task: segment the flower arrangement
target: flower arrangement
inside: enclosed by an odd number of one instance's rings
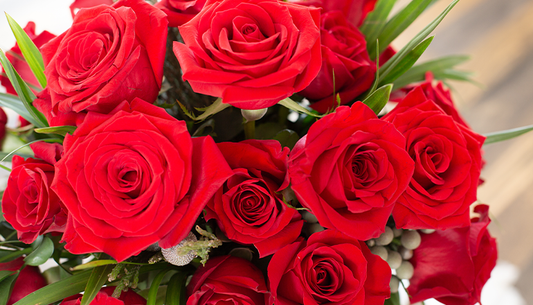
[[[497,260],[496,240],[488,233],[489,207],[475,201],[483,163],[482,145],[512,138],[531,130],[531,126],[484,135],[474,132],[457,111],[444,81],[470,79],[454,70],[462,57],[453,56],[424,63],[416,63],[434,37],[428,37],[459,0],[455,0],[403,48],[395,50],[389,44],[431,4],[432,0],[415,0],[391,15],[395,0],[164,0],[154,3],[142,0],[76,1],[71,5],[73,25],[59,37],[47,32],[36,35],[33,22],[22,28],[8,15],[8,20],[18,44],[0,57],[3,72],[0,80],[7,92],[0,94],[0,104],[21,115],[21,127],[11,131],[25,144],[18,149],[1,153],[4,161],[11,161],[9,180],[2,196],[0,234],[0,304],[276,304],[400,304],[398,291],[405,288],[412,303],[434,298],[445,304],[476,304]],[[5,135],[6,114],[0,111],[0,134]],[[35,266],[53,264],[43,273]]]

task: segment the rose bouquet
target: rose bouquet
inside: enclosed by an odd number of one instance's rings
[[[389,44],[431,4],[432,0],[414,0],[391,15],[395,0],[282,1],[278,0],[163,0],[154,4],[143,0],[76,1],[71,5],[73,25],[58,37],[45,31],[37,36],[32,22],[23,29],[7,15],[18,44],[6,53],[0,51],[1,82],[8,93],[0,95],[0,104],[21,115],[21,127],[8,130],[26,144],[16,150],[3,152],[3,161],[11,161],[11,166],[1,166],[10,173],[1,203],[3,217],[0,227],[0,304],[345,304],[400,304],[398,290],[407,289],[411,303],[434,298],[446,304],[476,304],[482,289],[497,261],[496,240],[488,233],[489,206],[475,202],[482,164],[482,145],[515,137],[533,128],[525,127],[483,136],[472,130],[457,111],[444,81],[469,79],[454,69],[462,57],[453,56],[415,64],[433,39],[428,36],[459,0],[454,1],[404,47],[394,50]],[[48,265],[43,274],[34,266]]]

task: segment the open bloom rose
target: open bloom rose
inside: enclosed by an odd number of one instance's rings
[[[304,304],[308,305],[329,304],[347,305],[352,304],[383,304],[385,299],[390,295],[389,284],[391,276],[391,270],[388,264],[379,257],[371,253],[365,243],[349,237],[335,230],[326,230],[311,235],[307,241],[302,240],[285,247],[273,255],[268,267],[269,285],[273,300],[270,304],[281,305],[289,305]]]
[[[6,57],[25,82],[34,86],[40,89],[40,85],[24,58],[17,43],[13,48],[6,52]],[[47,31],[42,32],[37,36],[35,32],[36,24],[30,21],[24,28],[25,32],[35,45],[39,48],[53,38],[57,36]],[[17,95],[16,91],[7,77],[3,73],[0,77],[0,84],[6,88],[6,92],[10,94]],[[36,93],[34,89],[31,90]]]
[[[157,241],[162,248],[171,248],[187,236],[208,200],[232,172],[210,136],[191,139],[184,122],[172,117],[163,109],[138,99],[129,103],[125,101],[108,115],[89,112],[85,120],[72,135],[67,135],[64,142],[65,151],[63,157],[56,165],[56,175],[52,186],[70,213],[63,239],[66,243],[65,247],[69,252],[77,254],[102,251],[121,261],[140,252]]]
[[[207,2],[203,10],[189,22],[179,28],[185,44],[174,42],[174,51],[183,70],[183,79],[188,81],[195,92],[221,97],[223,102],[244,109],[257,109],[269,107],[305,88],[318,73],[321,63],[320,53],[319,10],[276,0],[228,0],[218,1],[212,0]]]
[[[248,140],[237,143],[219,143],[218,146],[232,170],[233,174],[216,193],[212,200],[207,205],[206,219],[215,219],[221,229],[230,240],[245,244],[254,244],[262,257],[273,253],[280,248],[294,241],[300,234],[303,223],[299,213],[294,209],[287,206],[283,201],[282,190],[289,186],[289,178],[287,172],[287,165],[289,150],[286,146],[283,150],[278,140]]]
[[[2,199],[2,210],[5,218],[17,231],[19,240],[26,243],[32,243],[38,236],[48,232],[63,232],[67,217],[61,207],[61,201],[54,191],[50,187],[54,177],[55,170],[54,166],[61,155],[62,148],[58,143],[51,144],[42,142],[38,142],[31,145],[37,159],[31,158],[24,159],[15,155],[12,160],[12,170],[9,176],[8,183]]]
[[[205,265],[196,271],[187,287],[187,291],[188,299],[186,305],[243,304],[264,305],[268,304],[269,295],[262,272],[258,268],[248,261],[241,258],[230,256],[221,256],[210,258]]]
[[[393,212],[397,228],[425,228],[444,229],[470,225],[469,207],[476,199],[476,194],[481,165],[481,147],[485,138],[473,132],[465,126],[456,122],[453,117],[449,116],[431,100],[427,98],[422,89],[418,87],[413,90],[390,112],[383,119],[394,124],[407,140],[406,148],[415,163],[415,172],[407,190],[398,200]]]
[[[202,9],[206,2],[206,0],[161,0],[154,5],[167,14],[170,27],[177,27],[187,22],[195,16]]]
[[[164,13],[143,0],[120,0],[112,6],[102,5],[81,10],[76,14],[71,28],[42,47],[42,51],[48,83],[46,90],[35,104],[46,116],[50,122],[52,117],[89,111],[108,112],[115,108],[117,104],[125,100],[130,101],[137,97],[151,102],[155,100],[161,87],[163,72],[163,65],[166,47],[167,21]]]
[[[378,237],[385,229],[386,223],[397,199],[405,190],[411,178],[414,166],[413,162],[405,150],[405,138],[390,124],[378,119],[372,110],[362,103],[358,102],[351,107],[341,106],[335,112],[322,118],[312,125],[306,136],[299,140],[291,153],[289,163],[289,172],[292,188],[301,204],[311,210],[323,227],[336,229],[352,237],[362,240]]]
[[[475,212],[481,213],[479,217],[473,218],[469,227],[465,227],[445,230],[439,230],[431,234],[423,234],[421,244],[414,252],[414,257],[410,260],[414,267],[414,274],[410,281],[408,290],[412,303],[434,298],[445,304],[456,305],[471,305],[479,303],[482,288],[489,278],[492,270],[496,264],[497,256],[497,248],[496,241],[490,234],[487,228],[490,222],[488,215],[488,206],[480,205],[475,207]]]
[[[312,108],[320,112],[324,113],[333,108],[337,105],[337,93],[342,104],[347,104],[371,87],[375,77],[376,64],[371,61],[367,52],[365,38],[359,30],[348,22],[341,11],[333,11],[321,15],[322,66],[318,75],[307,88],[298,93],[310,100]]]
[[[331,11],[342,11],[346,17],[346,19],[350,22],[355,26],[358,27],[362,24],[368,13],[369,13],[373,10],[377,0],[288,0],[288,2],[294,3],[302,5],[318,7],[322,8],[322,13],[327,13]]]
[[[111,297],[116,287],[112,286],[108,286],[101,289],[90,304],[91,305],[103,305],[101,304],[110,305],[144,305],[148,302],[144,298],[132,290],[122,291],[120,296],[117,298]],[[59,304],[64,305],[80,305],[82,297],[82,295],[78,294],[65,299]]]

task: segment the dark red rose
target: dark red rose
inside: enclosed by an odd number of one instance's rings
[[[285,247],[273,255],[268,267],[269,286],[273,300],[270,304],[281,305],[291,305],[304,304],[308,305],[323,304],[383,304],[390,294],[389,284],[391,276],[391,270],[388,264],[379,257],[372,254],[364,242],[353,239],[338,231],[332,230],[326,230],[311,235],[307,241],[302,240]]]
[[[174,51],[183,70],[183,79],[188,81],[195,92],[221,97],[223,102],[244,109],[259,109],[271,106],[308,86],[320,69],[321,61],[320,57],[319,10],[276,0],[227,0],[221,1],[209,0],[203,10],[189,22],[179,28],[185,44],[174,42]]]
[[[8,119],[8,118],[4,110],[0,107],[0,149],[2,148],[3,144],[6,134],[6,126]]]
[[[93,300],[89,305],[146,305],[147,301],[141,296],[132,290],[122,291],[120,297],[115,299],[112,295],[116,287],[112,286],[108,286],[101,289]],[[81,305],[82,294],[78,294],[63,300],[59,305]]]
[[[11,305],[15,303],[29,294],[43,287],[47,284],[45,279],[41,273],[38,267],[30,266],[25,266],[19,273],[13,285],[13,288],[7,302],[7,305]],[[17,271],[23,267],[24,263],[23,257],[19,257],[12,261],[4,263],[0,263],[0,271],[13,271],[13,275]]]
[[[229,239],[244,244],[253,244],[258,250],[261,257],[272,254],[277,250],[294,241],[300,234],[303,223],[299,213],[294,209],[288,207],[283,201],[282,190],[289,186],[289,178],[287,174],[287,165],[289,150],[286,146],[283,150],[278,140],[249,140],[238,143],[219,143],[218,146],[232,170],[233,174],[216,193],[206,208],[206,219],[216,219],[218,225]]]
[[[72,16],[73,19],[78,10],[84,8],[88,8],[96,6],[103,4],[107,5],[111,5],[113,4],[113,0],[76,0],[69,6]]]
[[[416,86],[409,86],[395,91],[391,97],[391,101],[398,102],[404,99],[407,94],[415,88],[420,87],[423,91],[427,98],[433,101],[447,114],[451,116],[456,122],[464,125],[468,127],[470,126],[467,123],[462,117],[455,106],[449,89],[445,87],[441,81],[434,84],[434,77],[431,72],[427,72],[425,81]]]
[[[480,213],[480,217],[473,218],[469,227],[465,227],[445,230],[439,230],[431,234],[422,234],[422,243],[414,252],[414,257],[410,260],[414,267],[414,274],[410,281],[408,290],[412,303],[422,301],[429,298],[434,298],[445,304],[454,305],[471,305],[479,303],[482,288],[489,278],[492,270],[496,266],[497,254],[497,247],[495,238],[491,237],[487,227],[490,222],[488,215],[488,205],[477,205],[474,211]]]
[[[63,232],[66,221],[66,217],[60,200],[56,194],[50,187],[54,177],[55,170],[54,165],[60,157],[62,148],[58,143],[51,144],[42,142],[38,142],[31,145],[37,159],[31,158],[24,159],[15,155],[12,160],[12,168],[2,200],[2,210],[5,218],[17,231],[19,240],[25,243],[32,243],[38,236],[48,232]]]
[[[298,93],[310,100],[312,108],[323,113],[337,106],[337,94],[339,94],[341,104],[347,104],[371,87],[375,77],[376,64],[371,61],[367,52],[365,38],[359,30],[348,22],[341,11],[332,11],[321,15],[321,22],[322,66],[319,73],[309,86]]]
[[[187,22],[191,19],[205,6],[206,0],[162,0],[154,5],[163,11],[166,13],[169,21],[169,27],[177,27]]]
[[[143,0],[120,0],[112,6],[102,5],[81,10],[76,14],[71,28],[42,47],[42,51],[48,83],[47,87],[49,99],[41,96],[36,106],[52,121],[52,117],[71,113],[75,114],[88,111],[107,113],[124,100],[131,101],[136,97],[151,102],[155,100],[161,87],[164,59],[166,46],[167,20],[164,13]]]
[[[193,276],[191,281],[187,287],[187,292],[188,296],[187,305],[244,304],[259,305],[268,304],[269,296],[262,272],[250,262],[241,258],[230,256],[220,256],[209,259],[205,265],[197,270]]]
[[[184,122],[171,117],[165,110],[135,98],[131,104],[125,101],[109,114],[89,112],[85,120],[72,135],[67,135],[64,142],[65,151],[62,158],[56,165],[56,175],[52,186],[68,210],[69,216],[63,240],[68,251],[75,254],[102,251],[121,261],[140,252],[157,241],[162,248],[169,248],[177,244],[188,234],[207,202],[232,172],[211,137],[191,138]]]
[[[397,199],[405,190],[411,178],[414,166],[412,161],[405,150],[405,139],[392,125],[378,119],[374,112],[363,103],[357,102],[351,108],[344,106],[337,108],[336,112],[323,117],[311,126],[307,135],[298,141],[291,153],[289,163],[289,172],[292,188],[301,204],[311,210],[322,226],[338,230],[352,237],[363,240],[377,237],[384,232],[386,223]]]
[[[288,2],[309,6],[319,7],[323,9],[323,14],[332,11],[342,11],[345,15],[348,21],[358,28],[362,24],[368,13],[373,10],[377,0],[288,0]]]
[[[415,162],[415,172],[407,190],[398,200],[393,212],[393,216],[397,227],[416,229],[422,228],[445,229],[470,225],[469,207],[476,199],[476,194],[481,165],[481,147],[485,138],[473,132],[464,125],[456,123],[453,117],[448,115],[423,93],[422,88],[418,87],[413,90],[390,112],[383,119],[394,124],[407,140],[406,150]]]
[[[17,43],[13,48],[6,52],[6,56],[23,80],[34,87],[42,88],[24,58]],[[35,23],[30,21],[25,27],[24,30],[28,36],[39,49],[40,47],[56,36],[46,31],[41,32],[39,35],[35,35]],[[0,84],[6,88],[6,92],[10,94],[17,95],[16,91],[7,77],[7,76],[0,74]],[[31,90],[36,93],[34,89]]]

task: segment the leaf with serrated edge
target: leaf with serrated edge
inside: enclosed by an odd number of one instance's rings
[[[517,128],[500,131],[491,133],[483,134],[486,138],[484,144],[490,144],[514,138],[533,130],[533,125],[527,125],[529,126],[525,126]]]
[[[42,88],[45,88],[47,84],[46,78],[44,74],[44,64],[42,56],[38,49],[22,28],[20,26],[11,16],[5,13],[9,24],[14,35],[17,41],[19,47],[28,65],[38,81]]]

